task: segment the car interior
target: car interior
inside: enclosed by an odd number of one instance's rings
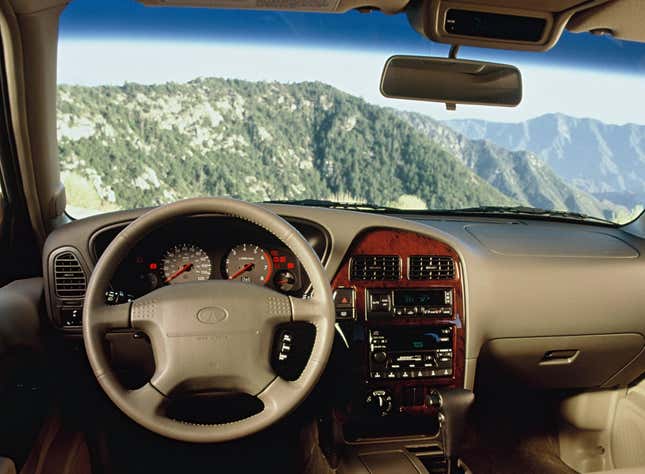
[[[392,40],[376,94],[389,104],[415,104],[445,114],[484,109],[509,113],[532,97],[531,68],[513,64],[515,58],[556,63],[559,50],[579,59],[595,54],[594,43],[634,52],[635,84],[645,78],[645,0],[195,0],[0,0],[0,204],[0,474],[187,472],[252,472],[370,474],[493,474],[645,473],[645,284],[645,213],[637,191],[629,191],[636,205],[628,206],[609,185],[585,195],[594,164],[583,148],[611,128],[584,122],[531,129],[534,137],[551,134],[560,140],[550,151],[563,149],[583,126],[592,127],[581,138],[573,178],[561,179],[564,156],[540,155],[528,139],[512,145],[514,129],[458,120],[441,123],[325,89],[323,83],[289,79],[251,83],[238,78],[179,80],[163,77],[158,85],[106,79],[111,70],[97,40],[70,61],[61,59],[82,40],[66,33],[76,8],[86,8],[88,38],[111,20],[121,28],[172,28],[173,21],[206,36],[205,18],[224,18],[236,36],[221,45],[253,72],[262,66],[244,59],[244,36],[283,27],[298,38],[335,36],[331,23],[350,41],[353,22],[368,25],[381,36],[393,22],[427,50],[409,50]],[[645,184],[645,96],[629,90],[615,108],[635,110],[642,123],[598,148],[622,150],[630,158],[618,179],[626,188]],[[161,96],[175,90],[212,96],[208,103],[187,106]],[[608,91],[618,76],[610,57],[597,53],[607,64],[596,71]],[[140,36],[122,36],[119,48],[135,50],[153,30],[140,30]],[[69,65],[98,78],[92,84],[68,79]],[[554,183],[543,200],[525,198],[544,182]],[[328,169],[333,197],[312,173]],[[605,182],[618,173],[607,160],[598,171]],[[189,128],[201,142],[169,141]],[[123,69],[150,73],[144,56]],[[610,202],[614,211],[594,215],[584,210]],[[295,156],[309,145],[315,150],[312,163]],[[158,60],[171,62],[171,47],[159,46]],[[222,64],[224,59],[203,54],[203,63]],[[116,8],[123,3],[137,13],[130,17]],[[303,131],[330,127],[324,137]],[[562,112],[572,103],[561,90]],[[308,53],[317,61],[331,50]],[[532,180],[516,181],[530,167]],[[334,119],[345,107],[354,115]],[[212,152],[212,164],[198,161]]]

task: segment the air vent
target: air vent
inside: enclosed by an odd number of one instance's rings
[[[400,280],[401,270],[401,260],[399,256],[395,255],[360,255],[352,257],[350,276],[350,280],[369,280],[373,281],[396,280]]]
[[[56,294],[62,298],[75,298],[84,297],[86,288],[86,277],[78,258],[75,254],[69,251],[65,251],[57,255],[54,260],[54,278]]]
[[[409,260],[409,280],[451,280],[455,278],[455,269],[454,260],[448,256],[440,256],[419,255],[415,256],[411,256]]]

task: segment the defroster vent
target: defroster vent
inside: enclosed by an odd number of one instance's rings
[[[350,277],[351,280],[371,280],[369,281],[399,280],[401,276],[401,258],[397,255],[357,255],[352,258]]]
[[[453,257],[445,256],[417,255],[409,257],[409,268],[408,272],[410,280],[451,280],[455,278],[455,266]]]
[[[54,276],[55,288],[57,296],[61,298],[77,298],[84,297],[86,288],[86,277],[78,258],[75,254],[69,251],[64,251],[57,255],[54,260]]]

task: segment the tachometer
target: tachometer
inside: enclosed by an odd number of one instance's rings
[[[273,269],[270,257],[266,251],[256,245],[243,243],[230,250],[225,260],[225,274],[226,278],[259,285],[264,285],[270,280]]]
[[[168,284],[184,283],[186,282],[208,280],[211,275],[212,267],[210,258],[204,250],[192,244],[183,243],[174,246],[165,252],[162,259],[162,271],[164,278],[164,283]]]

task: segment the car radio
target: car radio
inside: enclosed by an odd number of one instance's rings
[[[428,289],[371,289],[366,291],[366,310],[368,319],[384,319],[396,317],[433,317],[444,318],[453,316],[453,288],[430,288]]]
[[[369,361],[370,379],[411,379],[433,377],[451,377],[453,373],[453,335],[454,327],[449,325],[425,327],[393,327],[369,330]]]

